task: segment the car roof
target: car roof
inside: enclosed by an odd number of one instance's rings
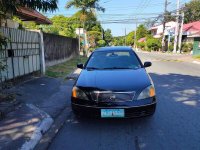
[[[133,51],[132,47],[124,46],[114,46],[112,47],[102,47],[95,50],[96,51]]]

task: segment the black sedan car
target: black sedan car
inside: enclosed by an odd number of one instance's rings
[[[144,68],[151,66],[151,62],[146,62],[143,64],[135,52],[129,47],[104,47],[96,50],[91,54],[88,60],[85,65],[81,64],[78,64],[77,67],[83,69],[74,86],[72,91],[72,95],[71,100],[72,108],[75,114],[80,115],[92,116],[104,118],[125,118],[145,116],[154,114],[156,107],[156,97],[154,85],[150,77]]]

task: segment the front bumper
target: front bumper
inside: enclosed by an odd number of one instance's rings
[[[91,117],[95,117],[100,118],[101,116],[101,109],[124,109],[125,113],[125,118],[129,118],[138,117],[146,116],[154,114],[156,107],[156,101],[149,104],[142,105],[136,106],[137,105],[131,106],[98,106],[92,106],[80,104],[77,104],[72,102],[72,110],[73,110],[75,114],[83,116]]]

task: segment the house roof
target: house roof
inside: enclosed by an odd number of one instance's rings
[[[175,23],[174,21],[169,21],[171,22],[167,22],[165,25],[168,27],[173,27]],[[163,26],[163,24],[159,24],[159,25],[154,26],[149,29],[152,30],[158,29],[158,28]]]
[[[200,31],[200,21],[195,21],[197,22],[193,22],[186,24],[184,24],[183,29],[183,31],[187,32],[188,31]]]
[[[137,41],[139,42],[142,43],[140,42],[145,42],[146,40],[145,36],[144,38],[141,38]]]
[[[22,17],[22,21],[34,21],[38,24],[52,24],[52,22],[46,17],[37,11],[35,10],[33,10],[29,8],[22,7],[18,7],[17,10],[17,14],[21,19]]]

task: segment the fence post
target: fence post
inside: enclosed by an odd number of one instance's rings
[[[40,29],[39,33],[40,37],[40,57],[41,67],[41,71],[42,75],[45,75],[46,70],[45,61],[44,47],[43,33]]]

